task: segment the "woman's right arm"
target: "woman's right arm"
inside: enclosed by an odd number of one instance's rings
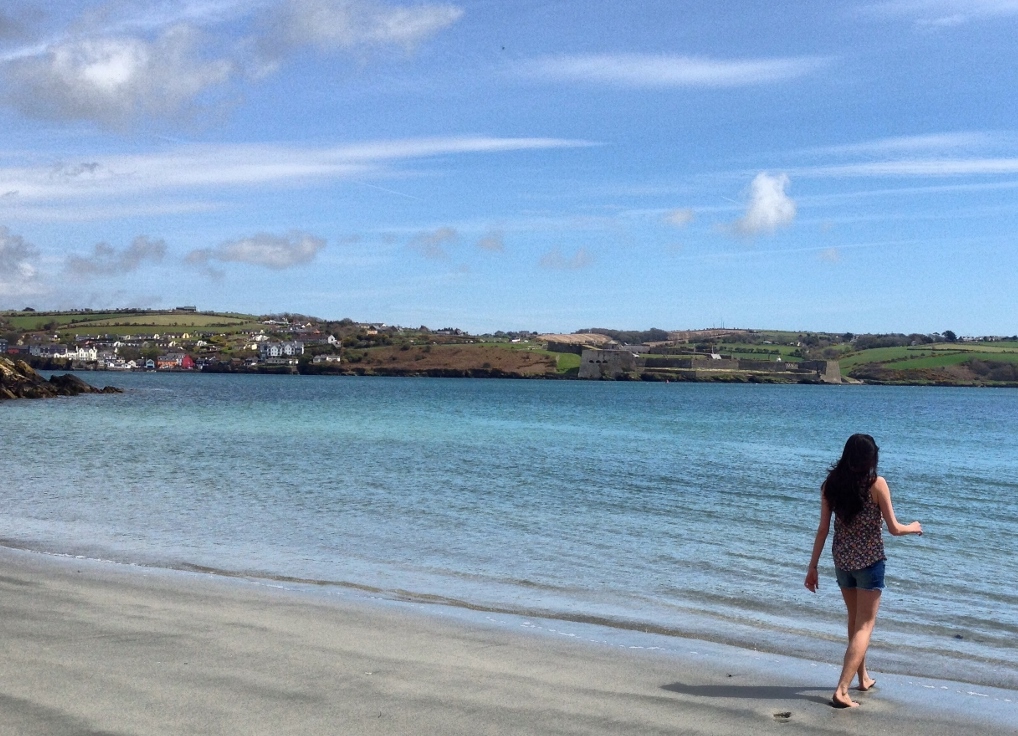
[[[830,528],[831,510],[821,488],[821,510],[820,519],[813,546],[810,563],[804,583],[805,587],[812,592],[816,592],[819,583],[817,566],[828,536]]]
[[[878,505],[889,532],[896,537],[909,534],[922,534],[922,528],[919,521],[914,521],[910,524],[903,525],[898,522],[894,513],[889,487],[883,477],[878,477],[871,488],[871,494],[874,501]]]

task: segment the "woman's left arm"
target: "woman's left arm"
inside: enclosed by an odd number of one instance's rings
[[[878,505],[889,532],[895,536],[914,534],[922,535],[922,528],[919,521],[914,521],[910,524],[903,525],[898,522],[894,513],[889,487],[883,477],[878,477],[871,488],[871,495],[874,501]]]

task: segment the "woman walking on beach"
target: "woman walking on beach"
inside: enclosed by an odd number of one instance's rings
[[[857,674],[859,691],[868,690],[876,682],[868,675],[865,659],[877,615],[884,582],[885,557],[882,536],[882,520],[892,535],[923,534],[918,520],[903,526],[895,518],[888,484],[877,474],[878,448],[871,435],[855,434],[848,439],[841,458],[830,470],[821,488],[821,516],[804,585],[813,593],[819,586],[817,565],[829,532],[832,514],[834,518],[834,538],[832,549],[838,583],[847,609],[848,643],[840,680],[832,698],[832,706],[843,708],[859,706],[849,695],[848,688]]]

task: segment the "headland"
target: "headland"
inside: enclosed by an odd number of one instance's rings
[[[60,396],[75,396],[87,393],[121,393],[120,389],[109,386],[99,389],[94,387],[75,376],[68,374],[44,378],[24,361],[13,361],[0,355],[0,400],[23,398],[54,398]]]

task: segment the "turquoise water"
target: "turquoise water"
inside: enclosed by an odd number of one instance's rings
[[[11,442],[0,457],[3,497],[0,537],[11,546],[173,568],[203,568],[276,579],[300,579],[338,590],[365,587],[385,596],[601,623],[621,629],[656,631],[833,661],[842,653],[843,608],[826,551],[818,596],[801,586],[818,515],[820,481],[849,434],[862,430],[876,436],[900,521],[922,520],[924,537],[887,538],[888,578],[872,655],[873,667],[1018,689],[1018,391],[935,388],[722,385],[152,374],[88,374],[85,378],[127,387],[125,395],[0,404],[0,430]]]

